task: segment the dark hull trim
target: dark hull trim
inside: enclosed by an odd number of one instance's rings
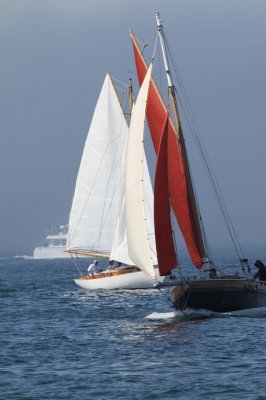
[[[174,289],[171,296],[174,308],[178,310],[185,310],[186,308],[197,309],[204,309],[216,312],[228,312],[248,309],[253,308],[266,307],[266,282],[255,282],[239,279],[214,279],[212,280],[200,280],[190,281],[184,284],[180,282]]]

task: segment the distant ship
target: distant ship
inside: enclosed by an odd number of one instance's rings
[[[61,225],[51,230],[47,236],[46,235],[45,243],[43,246],[35,248],[33,254],[33,259],[46,259],[65,258],[69,258],[71,254],[64,252],[66,245],[66,241],[68,228],[67,225]]]

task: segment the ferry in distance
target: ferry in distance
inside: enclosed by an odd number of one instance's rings
[[[46,237],[44,245],[39,247],[36,247],[33,252],[33,259],[47,259],[66,258],[70,258],[70,254],[65,252],[66,244],[67,233],[68,229],[67,225],[61,225],[49,230],[49,234]]]

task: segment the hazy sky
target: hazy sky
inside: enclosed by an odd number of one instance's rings
[[[31,254],[34,247],[42,243],[48,226],[67,223],[73,194],[76,176],[84,144],[97,97],[107,71],[125,83],[135,70],[128,28],[132,28],[137,38],[144,42],[151,38],[155,30],[155,12],[160,11],[171,48],[178,66],[196,118],[240,240],[245,245],[257,244],[266,247],[266,187],[265,182],[266,160],[266,132],[265,128],[266,98],[266,0],[97,0],[0,0],[0,114],[1,137],[0,170],[1,193],[0,200],[0,256],[23,254]],[[211,235],[216,245],[225,241],[224,232],[212,214],[211,197],[197,170],[195,176],[203,204],[203,213],[210,227]]]

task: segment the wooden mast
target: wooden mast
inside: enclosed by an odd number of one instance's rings
[[[191,210],[192,221],[196,239],[201,253],[202,262],[206,262],[208,259],[207,251],[204,236],[201,218],[192,181],[187,153],[183,134],[181,124],[177,103],[175,92],[175,88],[172,80],[164,40],[163,27],[161,19],[159,13],[156,13],[157,29],[158,31],[163,58],[166,75],[168,86],[168,90],[173,112],[174,120],[176,127],[177,140],[179,141],[182,151],[183,159],[185,168],[185,172],[186,178],[189,201],[188,203]]]

